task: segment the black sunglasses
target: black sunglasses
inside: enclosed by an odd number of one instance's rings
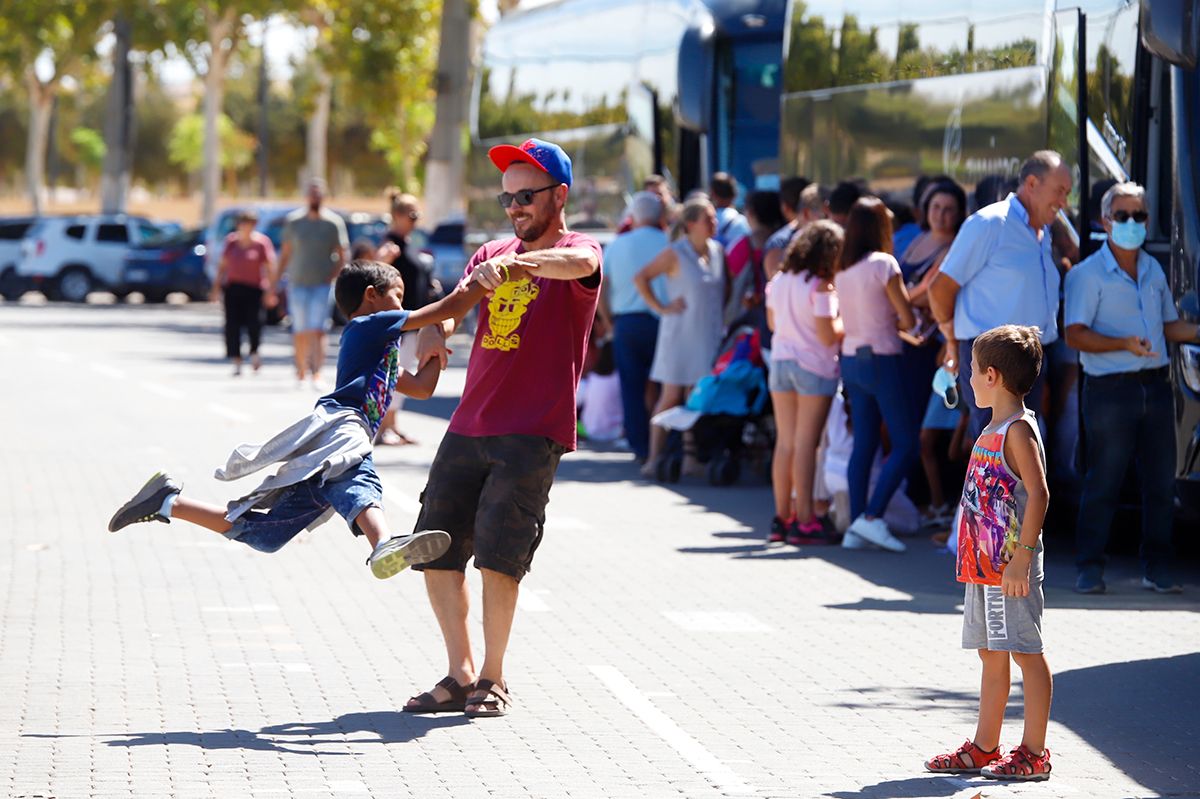
[[[523,189],[513,193],[503,192],[497,195],[497,200],[502,208],[508,209],[511,205],[514,199],[520,207],[526,207],[532,204],[534,195],[558,187],[562,183],[556,183],[537,189]]]
[[[1148,212],[1140,210],[1133,212],[1119,211],[1113,212],[1111,218],[1114,222],[1121,223],[1125,223],[1131,219],[1135,222],[1140,223],[1144,223],[1148,218]]]

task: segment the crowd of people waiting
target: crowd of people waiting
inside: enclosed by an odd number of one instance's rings
[[[988,419],[976,406],[970,384],[972,341],[987,330],[1008,323],[1038,328],[1047,359],[1028,400],[1047,436],[1052,479],[1083,487],[1077,527],[1078,592],[1103,593],[1104,548],[1127,462],[1156,463],[1142,478],[1144,587],[1167,592],[1179,588],[1170,575],[1170,493],[1174,453],[1165,342],[1195,339],[1197,326],[1179,321],[1160,266],[1140,250],[1147,220],[1143,192],[1135,183],[1104,184],[1092,200],[1109,242],[1081,264],[1079,244],[1065,214],[1072,173],[1057,152],[1033,153],[1015,178],[987,177],[970,194],[949,176],[921,177],[909,196],[876,195],[863,180],[851,179],[829,187],[791,176],[775,191],[754,191],[737,209],[738,187],[729,175],[717,173],[707,189],[675,202],[665,178],[652,176],[632,199],[621,231],[605,250],[605,285],[595,333],[609,345],[619,385],[624,437],[647,478],[653,476],[667,433],[649,419],[686,401],[689,392],[712,368],[722,341],[733,325],[757,325],[767,368],[775,431],[771,470],[775,509],[764,525],[768,542],[905,550],[897,534],[928,530],[953,546],[949,532],[971,446]],[[1128,428],[1117,446],[1106,433],[1077,454],[1079,353],[1083,353],[1084,432],[1099,424]],[[1122,392],[1143,412],[1119,418],[1104,402]],[[1127,278],[1106,288],[1100,285],[1123,268]],[[1141,239],[1119,231],[1140,225]]]

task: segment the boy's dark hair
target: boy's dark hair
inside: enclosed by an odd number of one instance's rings
[[[731,202],[736,198],[737,190],[737,182],[732,176],[724,172],[717,172],[711,177],[709,189],[711,196],[715,199],[727,202]]]
[[[745,209],[748,214],[752,214],[762,228],[772,233],[782,227],[785,223],[780,207],[780,196],[778,192],[769,190],[759,190],[751,193],[746,197]]]
[[[807,273],[818,278],[828,280],[832,279],[841,253],[844,235],[840,226],[829,220],[817,220],[806,225],[794,236],[785,253],[782,268],[785,272],[796,273]]]
[[[337,277],[334,290],[335,299],[338,309],[348,319],[357,311],[363,300],[367,287],[372,286],[380,293],[387,291],[400,276],[399,271],[393,266],[377,261],[362,259],[352,261],[343,268]]]
[[[860,180],[851,179],[837,184],[829,194],[828,203],[830,213],[841,215],[848,214],[855,203],[861,198],[869,194]]]
[[[800,194],[812,182],[805,177],[801,176],[793,176],[785,179],[780,183],[779,198],[781,205],[794,212],[798,212],[800,208]]]
[[[844,243],[840,260],[840,269],[847,269],[872,252],[892,253],[892,230],[891,215],[883,201],[875,197],[862,197],[851,206],[847,219]]]
[[[972,351],[980,371],[992,367],[999,373],[1007,390],[1022,397],[1029,393],[1040,372],[1043,358],[1043,351],[1037,327],[1009,324],[990,329],[975,339]]]

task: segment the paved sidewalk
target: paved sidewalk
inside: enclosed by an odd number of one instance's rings
[[[1109,596],[1081,598],[1070,593],[1068,542],[1051,534],[1046,634],[1057,690],[1049,740],[1056,772],[1048,784],[1010,786],[923,774],[920,762],[973,733],[978,658],[958,648],[960,591],[947,557],[919,538],[905,554],[763,547],[760,524],[770,514],[770,491],[761,485],[714,489],[694,481],[670,488],[641,483],[626,455],[588,449],[564,458],[534,572],[525,581],[507,667],[517,705],[511,717],[487,720],[401,714],[403,702],[444,675],[444,653],[418,574],[376,582],[363,563],[368,548],[336,520],[269,556],[177,522],[105,532],[111,512],[156,469],[166,467],[197,497],[223,501],[252,484],[222,485],[210,476],[237,442],[261,440],[308,411],[316,393],[294,388],[283,332],[268,332],[264,373],[234,380],[224,362],[215,307],[38,306],[0,306],[0,415],[0,752],[0,797],[546,797],[789,797],[1200,797],[1200,764],[1190,756],[1200,742],[1200,581],[1191,566],[1182,598],[1147,595],[1137,588],[1133,563],[1116,563]],[[446,372],[435,399],[407,405],[402,422],[418,446],[378,450],[390,518],[405,531],[463,375],[461,365]],[[1004,742],[1019,740],[1019,683]]]

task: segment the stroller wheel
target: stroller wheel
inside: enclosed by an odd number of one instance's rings
[[[740,475],[740,464],[731,453],[725,452],[713,458],[709,463],[706,471],[708,482],[714,486],[726,486],[735,483]]]
[[[660,463],[660,468],[662,472],[661,482],[676,483],[681,479],[683,458],[682,454],[669,454]]]

